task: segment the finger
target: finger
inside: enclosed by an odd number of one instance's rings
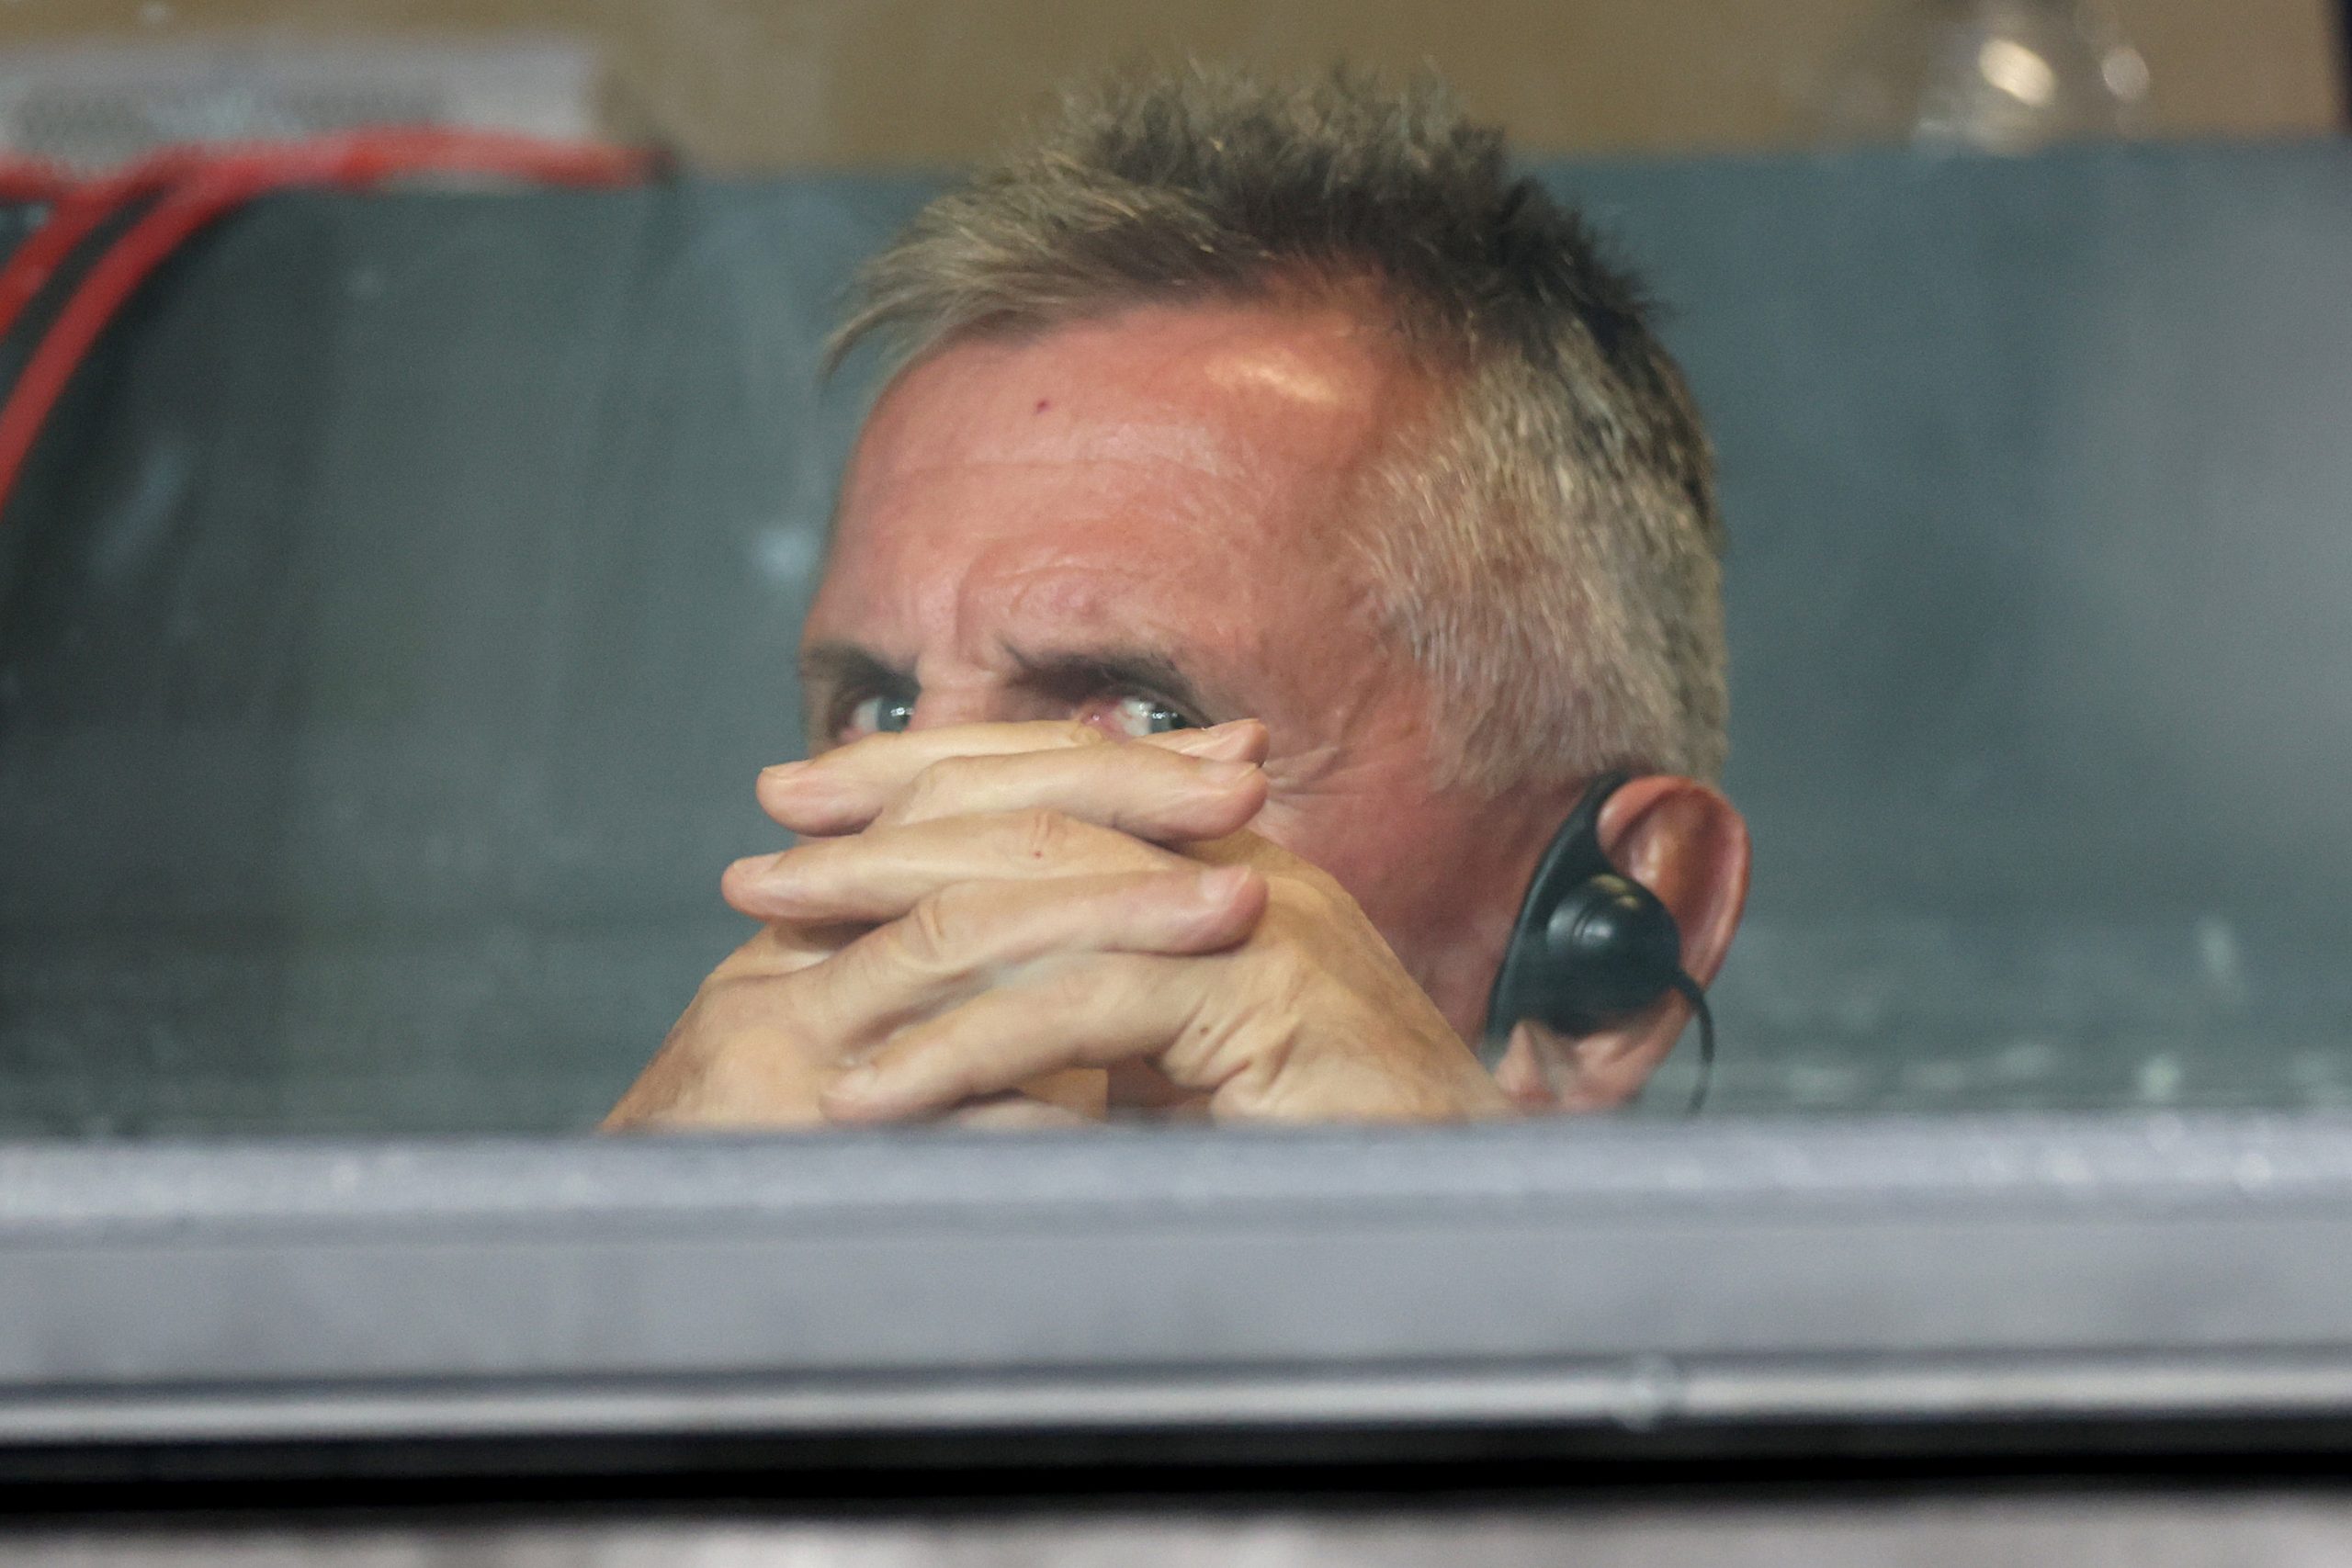
[[[1112,953],[1193,954],[1220,951],[1247,938],[1263,911],[1268,889],[1261,875],[1247,868],[1200,869],[1180,863],[1181,870],[1024,883],[958,883],[923,898],[907,917],[882,926],[797,978],[796,1012],[802,1026],[851,1054],[884,1040],[892,1032],[983,992],[1027,965],[1050,958]],[[1032,1074],[995,1086],[998,1089],[1030,1084],[1041,1075]]]
[[[763,807],[776,822],[799,833],[828,835],[859,831],[910,793],[932,793],[952,802],[958,791],[981,788],[988,770],[969,765],[993,759],[1094,756],[1099,769],[1113,752],[1128,758],[1136,768],[1159,764],[1152,780],[1182,779],[1181,757],[1247,764],[1264,760],[1266,729],[1253,719],[1209,729],[1179,731],[1117,745],[1094,727],[1070,722],[970,725],[870,736],[819,757],[763,771],[756,789]],[[1010,804],[931,810],[933,816],[1011,808],[1029,801],[1011,796]],[[944,770],[952,776],[923,782],[928,774]],[[1098,777],[1093,769],[1081,769],[1079,778]],[[1227,786],[1244,775],[1234,771],[1227,775]]]
[[[1269,789],[1263,771],[1249,761],[1197,759],[1139,744],[1106,748],[1027,753],[1004,757],[946,759],[931,766],[872,819],[876,826],[902,826],[950,818],[1046,809],[1154,842],[1171,843],[1222,838],[1238,831],[1261,810]]]
[[[1021,1095],[1099,1122],[1107,1112],[1109,1094],[1108,1075],[1099,1071],[1074,1068],[1023,1082],[1016,1092]]]
[[[866,924],[806,925],[775,922],[765,924],[761,931],[721,962],[713,972],[712,979],[774,977],[794,973],[823,961],[870,930]]]
[[[829,1119],[843,1122],[887,1121],[930,1114],[961,1103],[999,1094],[1046,1072],[1076,1066],[1107,1067],[1165,1051],[1193,1022],[1211,986],[1221,983],[1218,970],[1189,959],[1117,953],[1076,960],[1037,982],[986,990],[947,1011],[905,1029],[826,1089],[820,1102]]]
[[[1132,744],[1173,751],[1184,755],[1263,764],[1269,755],[1270,735],[1265,725],[1256,718],[1243,718],[1204,728],[1178,729],[1136,737]]]
[[[722,877],[722,893],[730,907],[757,919],[808,924],[879,923],[902,918],[922,899],[953,884],[969,882],[1033,882],[1040,879],[1176,869],[1190,864],[1182,857],[1119,832],[1043,809],[876,829],[849,837],[809,840],[782,853],[735,862]]]
[[[1001,755],[1042,750],[1064,750],[1111,744],[1110,738],[1097,728],[1070,720],[947,726],[869,735],[813,758],[763,769],[755,786],[760,804],[774,817],[782,810],[800,811],[813,802],[835,795],[889,798],[926,767],[947,757]]]
[[[1069,1108],[1014,1092],[956,1108],[942,1119],[956,1126],[1004,1131],[1091,1127],[1099,1124],[1099,1120]]]
[[[1148,1111],[1159,1120],[1206,1120],[1208,1113],[1208,1097],[1174,1081],[1151,1060],[1130,1059],[1114,1065],[1103,1073],[1105,1111]]]

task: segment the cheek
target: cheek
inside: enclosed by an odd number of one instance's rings
[[[1272,800],[1254,827],[1270,840],[1333,876],[1383,931],[1408,915],[1416,898],[1439,874],[1439,867],[1426,862],[1408,819],[1391,806],[1359,795],[1313,795],[1301,800]]]
[[[1354,898],[1370,920],[1401,954],[1453,930],[1472,906],[1489,901],[1484,883],[1498,871],[1494,833],[1481,827],[1478,812],[1425,795],[1385,796],[1364,794],[1272,801],[1255,827],[1269,839],[1329,873]]]

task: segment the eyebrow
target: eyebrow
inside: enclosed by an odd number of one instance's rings
[[[1115,648],[1046,652],[1026,650],[1005,645],[1003,650],[1020,671],[1023,682],[1040,690],[1071,694],[1130,686],[1148,691],[1204,716],[1213,705],[1176,661],[1162,651],[1141,648]]]
[[[1122,687],[1141,688],[1204,716],[1215,706],[1172,657],[1158,649],[1136,647],[1045,651],[1029,650],[1000,645],[1026,686],[1055,694],[1076,694]],[[861,689],[912,693],[919,688],[913,671],[891,664],[865,648],[849,642],[827,641],[811,645],[800,654],[798,664],[802,682],[810,690]]]
[[[852,643],[831,641],[815,644],[803,650],[798,659],[798,672],[805,685],[912,687],[915,682],[912,671],[892,666],[869,650]]]

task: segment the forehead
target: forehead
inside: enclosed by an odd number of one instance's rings
[[[967,642],[1094,627],[1235,642],[1293,635],[1303,616],[1341,615],[1356,592],[1340,568],[1351,502],[1413,398],[1415,385],[1383,339],[1351,310],[1240,305],[1142,309],[1020,339],[963,341],[919,363],[890,387],[868,422],[848,468],[828,575],[811,619],[811,637],[846,636],[910,662],[944,637]]]

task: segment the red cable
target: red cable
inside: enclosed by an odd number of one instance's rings
[[[427,166],[472,169],[554,182],[616,185],[649,172],[648,155],[604,146],[547,141],[510,133],[426,128],[383,128],[295,143],[253,143],[163,149],[109,175],[77,183],[43,164],[52,210],[43,224],[0,265],[0,335],[5,335],[26,306],[90,236],[128,204],[206,172],[264,163],[282,170],[288,184],[308,178],[351,186]]]
[[[116,173],[82,182],[64,181],[47,198],[51,209],[45,220],[0,266],[0,337],[11,330],[22,311],[89,236],[126,204],[161,191],[189,175],[198,163],[187,150],[175,149],[152,156]]]
[[[62,166],[44,159],[14,155],[0,155],[0,204],[45,205],[55,201],[74,184],[74,176]]]
[[[0,333],[5,333],[55,270],[108,218],[144,195],[161,193],[153,206],[108,245],[69,294],[0,406],[0,515],[42,426],[74,374],[109,322],[153,272],[203,227],[258,197],[298,185],[361,190],[401,175],[435,174],[484,175],[568,185],[608,186],[642,178],[654,167],[649,154],[606,146],[554,142],[508,133],[406,128],[355,132],[297,144],[251,146],[219,152],[169,149],[114,175],[72,188],[60,197],[48,220],[0,270]]]

